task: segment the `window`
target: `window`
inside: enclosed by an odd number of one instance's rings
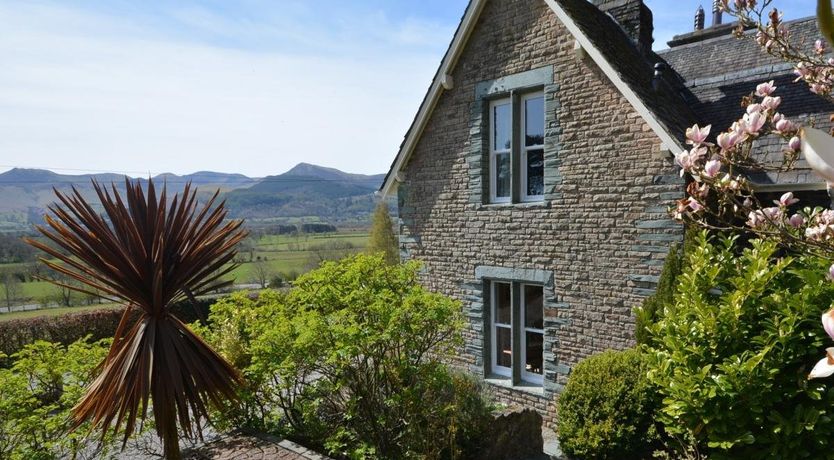
[[[491,351],[492,359],[491,368],[493,374],[519,379],[532,384],[541,385],[543,381],[543,345],[544,341],[543,318],[543,287],[539,285],[495,281],[491,281],[491,333],[492,338]],[[514,352],[513,343],[519,344],[519,350]]]
[[[496,100],[490,103],[490,167],[490,200],[494,203],[506,203],[516,201],[542,201],[544,192],[544,98],[542,93],[533,93],[525,95]],[[514,164],[519,165],[519,174],[513,174]],[[518,117],[512,116],[516,110],[520,113]],[[518,119],[518,126],[514,126],[514,119]],[[520,142],[513,142],[518,135]]]

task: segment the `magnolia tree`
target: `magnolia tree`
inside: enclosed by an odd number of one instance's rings
[[[676,155],[676,162],[681,168],[681,175],[689,174],[692,179],[687,188],[687,196],[678,202],[673,211],[675,218],[711,229],[747,231],[760,238],[774,240],[791,249],[828,258],[834,260],[834,210],[817,207],[806,207],[793,211],[802,206],[790,191],[772,202],[760,202],[749,173],[756,171],[785,171],[793,169],[801,153],[812,170],[827,182],[830,190],[834,182],[834,137],[811,126],[802,126],[779,111],[782,99],[773,80],[759,84],[754,92],[742,100],[746,112],[725,131],[718,133],[713,143],[708,140],[713,127],[695,125],[687,130],[686,139],[689,149]],[[755,39],[764,51],[794,64],[796,82],[803,82],[814,93],[834,102],[834,58],[828,57],[827,44],[834,43],[834,23],[830,0],[819,0],[817,14],[821,33],[825,37],[812,44],[796,43],[782,20],[784,14],[771,6],[772,1],[740,0],[723,0],[723,9],[740,20],[735,33],[740,38],[748,28],[756,29]],[[777,160],[768,159],[756,152],[757,141],[767,136],[775,137],[782,140],[782,153]],[[834,374],[834,347],[829,347],[825,358],[821,359],[809,374],[809,378],[827,377]],[[834,339],[834,307],[822,315],[822,323],[827,333]],[[829,270],[829,278],[834,282],[834,264]]]

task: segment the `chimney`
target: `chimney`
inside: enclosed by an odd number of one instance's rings
[[[722,11],[721,4],[720,0],[713,0],[713,5],[712,9],[713,15],[713,20],[712,27],[714,27],[722,24]]]
[[[593,0],[593,4],[603,12],[612,16],[631,39],[644,54],[650,53],[653,41],[653,19],[651,10],[644,4],[642,0]]]
[[[694,26],[695,31],[703,30],[705,23],[705,13],[702,7],[703,6],[699,6],[697,10],[695,15]]]

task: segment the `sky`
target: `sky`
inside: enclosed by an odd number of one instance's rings
[[[0,172],[15,167],[40,167],[67,174],[105,171],[141,175],[169,172],[180,174],[206,170],[244,174],[255,177],[282,173],[301,161],[358,173],[383,173],[388,169],[428,87],[467,4],[467,0],[171,0],[167,1],[101,0],[0,0]],[[690,31],[698,0],[645,0],[655,15],[655,48],[661,49],[674,34]],[[814,0],[780,0],[776,4],[790,4],[789,19],[814,14]]]

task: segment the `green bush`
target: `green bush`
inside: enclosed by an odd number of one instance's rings
[[[831,441],[834,437],[834,388],[826,381],[807,381],[806,376],[830,342],[820,324],[820,315],[834,302],[834,284],[825,278],[829,261],[809,256],[781,256],[774,244],[754,240],[746,250],[738,251],[733,238],[711,243],[703,233],[688,260],[688,270],[680,276],[674,303],[665,307],[658,323],[652,327],[652,346],[646,348],[652,369],[649,375],[664,399],[659,415],[667,432],[691,451],[717,459],[760,458],[831,458]]]
[[[93,340],[112,337],[124,312],[124,308],[103,308],[59,315],[46,315],[23,319],[0,321],[0,355],[10,356],[26,346],[39,340],[67,345],[87,337]],[[189,322],[206,319],[209,306],[214,300],[198,300],[197,305],[187,301],[172,306],[172,312],[184,322]],[[10,365],[10,359],[0,357],[0,367]]]
[[[459,334],[463,324],[458,303],[427,291],[417,283],[418,264],[390,265],[379,255],[356,255],[337,262],[325,262],[320,268],[298,278],[289,294],[266,291],[254,299],[238,294],[213,306],[207,327],[200,332],[227,357],[243,368],[248,385],[242,392],[243,405],[225,418],[229,425],[278,430],[309,445],[318,445],[338,458],[471,458],[488,420],[490,406],[477,382],[449,371],[441,360],[462,342]]]
[[[558,401],[558,436],[563,452],[577,459],[636,459],[649,458],[660,441],[654,418],[659,402],[656,391],[647,378],[648,369],[645,358],[636,348],[623,351],[608,351],[588,358],[579,363],[571,373],[567,384]]]
[[[644,300],[641,306],[635,308],[636,325],[635,330],[635,338],[638,344],[647,344],[650,337],[649,328],[657,321],[659,312],[663,310],[664,306],[673,302],[677,278],[683,270],[683,259],[684,255],[677,245],[672,245],[666,258],[655,293]]]
[[[0,369],[0,452],[0,458],[16,460],[71,458],[98,458],[102,446],[86,442],[89,429],[82,427],[75,431],[69,431],[71,421],[70,410],[80,399],[86,385],[94,378],[96,366],[102,361],[108,350],[108,341],[90,342],[83,340],[66,346],[42,341],[27,345],[20,351],[11,356],[13,363],[10,368]]]

